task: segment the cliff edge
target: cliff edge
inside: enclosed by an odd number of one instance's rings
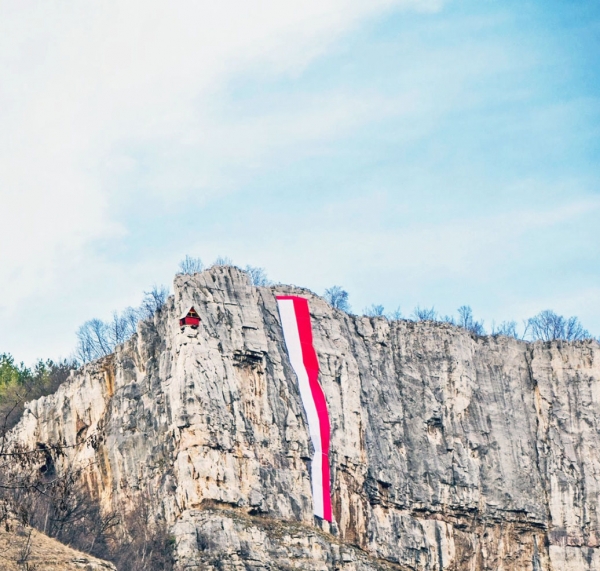
[[[77,370],[55,394],[27,404],[24,416],[11,435],[14,442],[33,448],[40,442],[66,447],[55,460],[58,473],[66,464],[83,466],[83,482],[105,510],[125,511],[141,496],[150,498],[156,520],[166,522],[174,542],[178,570],[419,570],[590,571],[600,569],[600,420],[600,347],[596,341],[528,343],[505,337],[478,337],[448,324],[352,316],[334,309],[311,292],[290,286],[252,287],[245,273],[231,267],[215,267],[200,274],[176,276],[173,295],[152,322],[141,322],[135,336],[110,356]],[[284,343],[274,294],[297,294],[309,298],[315,347],[331,420],[331,472],[334,524],[313,517],[308,464],[312,455],[302,403]],[[178,316],[192,304],[203,320],[199,329],[179,329]]]

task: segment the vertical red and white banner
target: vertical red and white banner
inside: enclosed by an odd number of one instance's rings
[[[325,395],[318,381],[319,367],[317,356],[314,347],[308,302],[306,298],[295,296],[277,296],[277,300],[286,346],[292,367],[297,375],[302,402],[307,416],[309,433],[315,451],[312,463],[311,476],[314,514],[328,521],[332,521],[330,486],[329,450],[330,442],[330,424]]]

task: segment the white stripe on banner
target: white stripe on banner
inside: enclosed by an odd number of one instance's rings
[[[309,382],[308,375],[303,362],[303,356],[294,306],[293,300],[278,300],[283,329],[284,337],[291,364],[298,378],[299,388],[302,401],[306,412],[308,423],[309,433],[315,449],[315,452],[322,453],[319,419]]]
[[[312,484],[313,506],[313,510],[314,514],[321,518],[325,519],[324,508],[324,495],[322,473],[322,466],[324,455],[316,449],[312,461],[311,472]]]

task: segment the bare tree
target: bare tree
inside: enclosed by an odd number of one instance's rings
[[[135,333],[137,328],[137,324],[140,319],[140,310],[132,307],[128,307],[122,312],[121,317],[126,323],[127,336],[125,340]]]
[[[31,554],[31,536],[34,530],[30,529],[26,532],[27,536],[25,542],[21,546],[19,550],[17,561],[16,561],[19,566],[27,571],[29,571],[28,561]]]
[[[479,322],[474,319],[472,310],[470,306],[461,306],[458,310],[459,318],[458,325],[469,331],[474,334],[481,336],[485,335],[485,330],[483,326],[483,321]]]
[[[179,270],[178,274],[184,274],[191,275],[202,272],[204,268],[204,265],[202,261],[199,257],[194,258],[186,255],[184,259],[179,263]]]
[[[115,545],[109,554],[109,558],[116,564],[119,569],[143,569],[147,571],[167,571],[173,569],[173,559],[172,554],[173,544],[169,537],[166,522],[161,518],[156,518],[154,509],[155,501],[147,492],[143,492],[133,501],[133,509],[123,516],[122,528],[127,532],[119,538],[118,545]]]
[[[93,464],[74,465],[66,449],[89,445],[89,441],[85,440],[69,446],[38,444],[33,450],[14,443],[7,444],[3,429],[0,440],[0,524],[7,525],[9,521],[17,518],[20,524],[32,527],[64,543],[82,551],[115,563],[119,569],[143,569],[147,571],[162,571],[171,570],[173,566],[172,547],[164,518],[156,517],[155,503],[149,495],[142,493],[134,500],[133,509],[126,513],[103,512],[98,501],[88,488],[86,475]],[[24,569],[29,558],[30,546],[27,538],[18,554],[19,562]]]
[[[384,316],[385,310],[384,305],[379,305],[373,304],[369,307],[365,308],[363,312],[365,316],[372,317],[377,317]]]
[[[234,265],[232,259],[228,257],[218,256],[212,265],[215,266],[232,266]]]
[[[526,334],[533,340],[551,341],[560,339],[568,341],[580,340],[593,338],[589,332],[585,330],[577,317],[566,318],[557,314],[551,310],[545,310],[526,321]]]
[[[271,283],[267,276],[265,269],[260,267],[254,267],[247,264],[245,271],[248,275],[253,286],[266,286],[271,285]]]
[[[113,350],[115,346],[121,344],[127,340],[133,333],[130,329],[130,324],[125,315],[114,312],[112,320],[107,323],[107,334],[109,342]]]
[[[435,321],[437,318],[437,313],[434,307],[429,308],[422,308],[418,306],[414,309],[412,317],[417,321]]]
[[[143,319],[150,319],[159,311],[160,311],[165,304],[168,297],[168,287],[154,285],[150,291],[144,292],[144,297],[140,308]]]
[[[325,300],[333,307],[341,310],[346,312],[350,312],[350,306],[348,302],[348,293],[342,287],[335,285],[330,288],[326,289],[324,295]]]
[[[75,352],[76,359],[81,363],[87,363],[112,353],[116,346],[125,342],[136,332],[137,324],[140,320],[152,319],[155,313],[161,310],[168,297],[168,289],[164,286],[154,285],[150,291],[144,292],[144,297],[139,308],[128,307],[121,313],[114,312],[111,321],[105,322],[99,319],[93,319],[85,322],[77,332],[77,346]]]
[[[576,316],[572,316],[566,320],[565,337],[568,340],[581,340],[593,338],[591,334],[585,329],[583,327],[579,320]]]
[[[92,319],[84,323],[77,332],[78,344],[76,352],[78,358],[83,362],[87,362],[107,355],[111,353],[114,347],[111,343],[110,336],[110,329],[108,325],[99,319]]]
[[[126,513],[103,512],[95,495],[91,494],[87,476],[92,464],[75,463],[68,458],[77,456],[66,451],[86,446],[95,441],[96,435],[70,445],[38,443],[32,450],[6,438],[6,434],[23,412],[23,402],[53,392],[68,375],[71,367],[67,362],[55,364],[50,361],[40,362],[32,369],[14,363],[10,355],[0,355],[0,464],[0,525],[7,526],[15,524],[33,527],[62,542],[87,553],[114,562],[119,569],[143,569],[147,571],[170,571],[173,567],[173,543],[169,535],[164,517],[156,514],[156,502],[146,493],[139,494],[133,504],[133,509]],[[26,527],[22,544],[16,545],[14,560],[20,568],[33,570],[29,562],[31,550],[31,531]]]
[[[388,319],[396,321],[402,319],[402,314],[400,306],[398,306],[395,310],[387,314]]]
[[[111,321],[106,323],[98,319],[93,319],[86,322],[80,327],[77,333],[78,341],[75,354],[79,362],[85,363],[105,356],[113,352],[116,346],[123,343],[131,337],[136,331],[137,323],[141,317],[146,317],[148,310],[146,306],[143,312],[130,307],[120,314],[115,312]]]
[[[492,327],[492,335],[496,336],[499,335],[503,336],[512,337],[516,339],[521,339],[517,330],[517,323],[514,321],[502,321],[497,328],[494,324]]]
[[[96,357],[91,337],[85,323],[78,330],[76,334],[77,338],[77,345],[75,351],[75,357],[79,362],[84,363],[90,362],[92,360]]]

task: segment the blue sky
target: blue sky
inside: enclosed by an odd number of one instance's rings
[[[170,284],[180,258],[189,253],[209,263],[222,254],[238,264],[264,266],[273,280],[306,286],[319,293],[335,283],[347,288],[355,313],[374,302],[410,315],[415,305],[432,306],[445,315],[468,303],[489,328],[493,321],[521,320],[547,308],[578,317],[593,334],[600,335],[600,249],[597,226],[600,213],[600,5],[590,1],[380,1],[336,0],[281,3],[265,0],[249,6],[243,2],[183,2],[175,8],[163,1],[119,3],[65,8],[60,2],[11,4],[0,1],[0,71],[5,80],[0,91],[0,119],[6,127],[0,137],[0,192],[5,220],[0,233],[0,351],[12,351],[18,359],[65,356],[73,350],[77,326],[91,317],[108,318],[113,311],[135,303],[153,283]],[[24,307],[37,314],[38,327],[23,319]]]

